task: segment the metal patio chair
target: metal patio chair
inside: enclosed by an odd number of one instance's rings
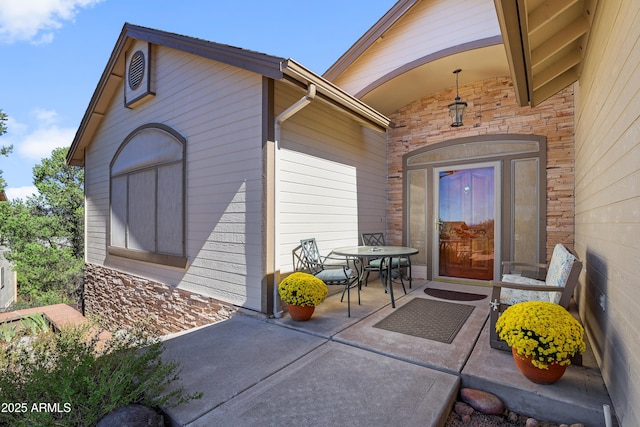
[[[307,272],[322,280],[327,286],[334,285],[343,286],[341,301],[343,301],[345,293],[347,294],[348,314],[350,318],[350,288],[358,287],[358,304],[360,304],[360,288],[359,283],[360,273],[359,266],[360,260],[334,256],[331,253],[326,256],[321,256],[315,238],[301,239],[301,244],[292,251],[294,270]]]
[[[412,283],[411,262],[410,257],[392,258],[392,279],[394,274],[397,274],[401,281],[404,290],[404,281],[402,271],[403,267],[407,269],[407,277],[409,281],[409,288],[412,288]],[[361,238],[363,245],[377,247],[386,246],[384,235],[383,233],[362,233]],[[367,287],[370,272],[384,273],[381,269],[382,258],[378,258],[376,259],[369,259],[368,263],[363,268],[366,273],[364,281]]]

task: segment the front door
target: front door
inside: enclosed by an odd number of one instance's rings
[[[487,281],[493,279],[496,261],[496,245],[499,240],[496,235],[499,229],[498,206],[497,202],[500,198],[500,171],[498,162],[461,165],[457,167],[434,168],[434,215],[438,237],[436,241],[437,247],[433,249],[435,275],[445,278],[456,278]]]

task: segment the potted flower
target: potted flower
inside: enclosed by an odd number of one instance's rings
[[[302,272],[296,272],[291,274],[279,283],[278,289],[281,300],[287,303],[289,313],[294,320],[308,320],[315,310],[315,306],[323,302],[327,295],[328,291],[326,284],[321,280],[310,274]]]
[[[512,353],[517,366],[529,380],[537,383],[548,384],[555,382],[563,375],[566,368],[571,362],[570,358],[585,351],[584,330],[581,324],[563,307],[554,303],[538,301],[529,301],[515,304],[507,308],[496,321],[496,330],[500,338],[512,347]]]

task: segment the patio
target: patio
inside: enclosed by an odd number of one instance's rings
[[[325,425],[340,416],[342,425],[387,425],[389,424],[442,426],[460,387],[470,387],[497,394],[510,410],[532,416],[540,420],[591,425],[604,425],[603,404],[612,405],[590,349],[583,355],[583,366],[570,365],[563,378],[556,384],[543,386],[529,382],[517,371],[510,353],[489,348],[488,321],[489,311],[488,297],[478,301],[451,301],[476,307],[450,344],[428,340],[373,327],[381,320],[415,298],[437,299],[424,293],[426,287],[489,295],[489,288],[446,283],[416,281],[406,296],[396,287],[396,309],[391,308],[389,297],[377,279],[361,292],[362,304],[357,305],[357,294],[352,294],[351,318],[346,316],[346,302],[341,303],[339,291],[333,293],[319,306],[309,322],[296,322],[285,316],[278,319],[266,319],[243,313],[230,320],[167,338],[166,358],[182,362],[182,384],[189,390],[205,392],[203,399],[166,411],[174,425],[209,425],[213,422],[248,425],[255,423],[288,425],[303,417],[306,425]],[[370,401],[372,390],[376,400]]]

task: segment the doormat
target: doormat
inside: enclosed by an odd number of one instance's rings
[[[449,300],[466,301],[474,301],[481,300],[487,297],[487,295],[456,291],[439,289],[431,288],[426,288],[424,291],[426,294],[437,298]]]
[[[451,343],[475,307],[474,306],[420,298],[415,298],[399,308],[376,324],[373,327],[445,343]]]

